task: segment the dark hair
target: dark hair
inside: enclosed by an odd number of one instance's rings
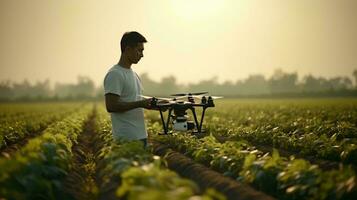
[[[121,44],[121,52],[123,53],[126,47],[129,46],[133,47],[137,45],[139,43],[143,43],[147,42],[146,38],[142,35],[139,33],[135,31],[131,31],[133,32],[128,32],[124,33],[124,34],[121,39],[120,46]]]

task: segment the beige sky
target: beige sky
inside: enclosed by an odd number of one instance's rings
[[[74,82],[79,74],[91,77],[97,84],[101,84],[106,71],[119,60],[120,52],[119,42],[123,33],[132,30],[140,31],[149,41],[145,46],[144,57],[138,65],[133,65],[133,69],[140,73],[147,72],[152,79],[159,80],[164,76],[175,75],[179,82],[195,82],[217,76],[219,81],[243,79],[250,74],[262,74],[269,77],[275,69],[280,68],[287,72],[298,72],[300,76],[308,74],[321,75],[326,77],[351,75],[353,70],[357,68],[357,0],[129,0],[60,0],[0,0],[0,80],[10,79],[17,81],[27,78],[32,82],[48,78],[53,82]]]

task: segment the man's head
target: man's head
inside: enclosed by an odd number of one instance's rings
[[[143,37],[140,33],[133,31],[131,32],[127,32],[123,35],[120,43],[121,45],[121,49],[122,55],[123,55],[128,58],[130,62],[136,64],[143,56],[143,52],[144,48],[143,43],[147,42],[147,41],[144,36]]]

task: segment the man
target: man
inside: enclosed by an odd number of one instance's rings
[[[137,64],[143,56],[144,45],[142,45],[148,41],[139,33],[134,31],[132,32],[127,32],[123,35],[120,43],[121,47],[121,56],[119,62],[110,69],[106,75],[104,81],[105,98],[106,108],[111,115],[113,135],[114,139],[141,140],[145,147],[147,144],[147,133],[144,120],[144,108],[150,109],[150,105],[151,99],[146,99],[142,100],[142,86],[139,77],[131,68],[132,64]]]

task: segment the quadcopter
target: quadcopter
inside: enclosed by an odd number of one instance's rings
[[[163,134],[168,135],[169,131],[170,120],[172,120],[172,129],[176,131],[191,131],[199,134],[203,132],[202,125],[206,109],[210,107],[215,107],[214,99],[224,98],[219,96],[207,96],[208,92],[198,92],[196,93],[187,93],[173,94],[169,95],[173,98],[151,97],[142,95],[142,97],[147,98],[151,98],[151,108],[159,110],[162,124],[163,126]],[[196,107],[202,107],[202,114],[199,123],[196,112]],[[195,121],[189,121],[188,119],[187,110],[191,110]],[[166,121],[166,123],[163,114],[168,109],[168,115]],[[195,102],[195,99],[199,99],[198,103]]]

